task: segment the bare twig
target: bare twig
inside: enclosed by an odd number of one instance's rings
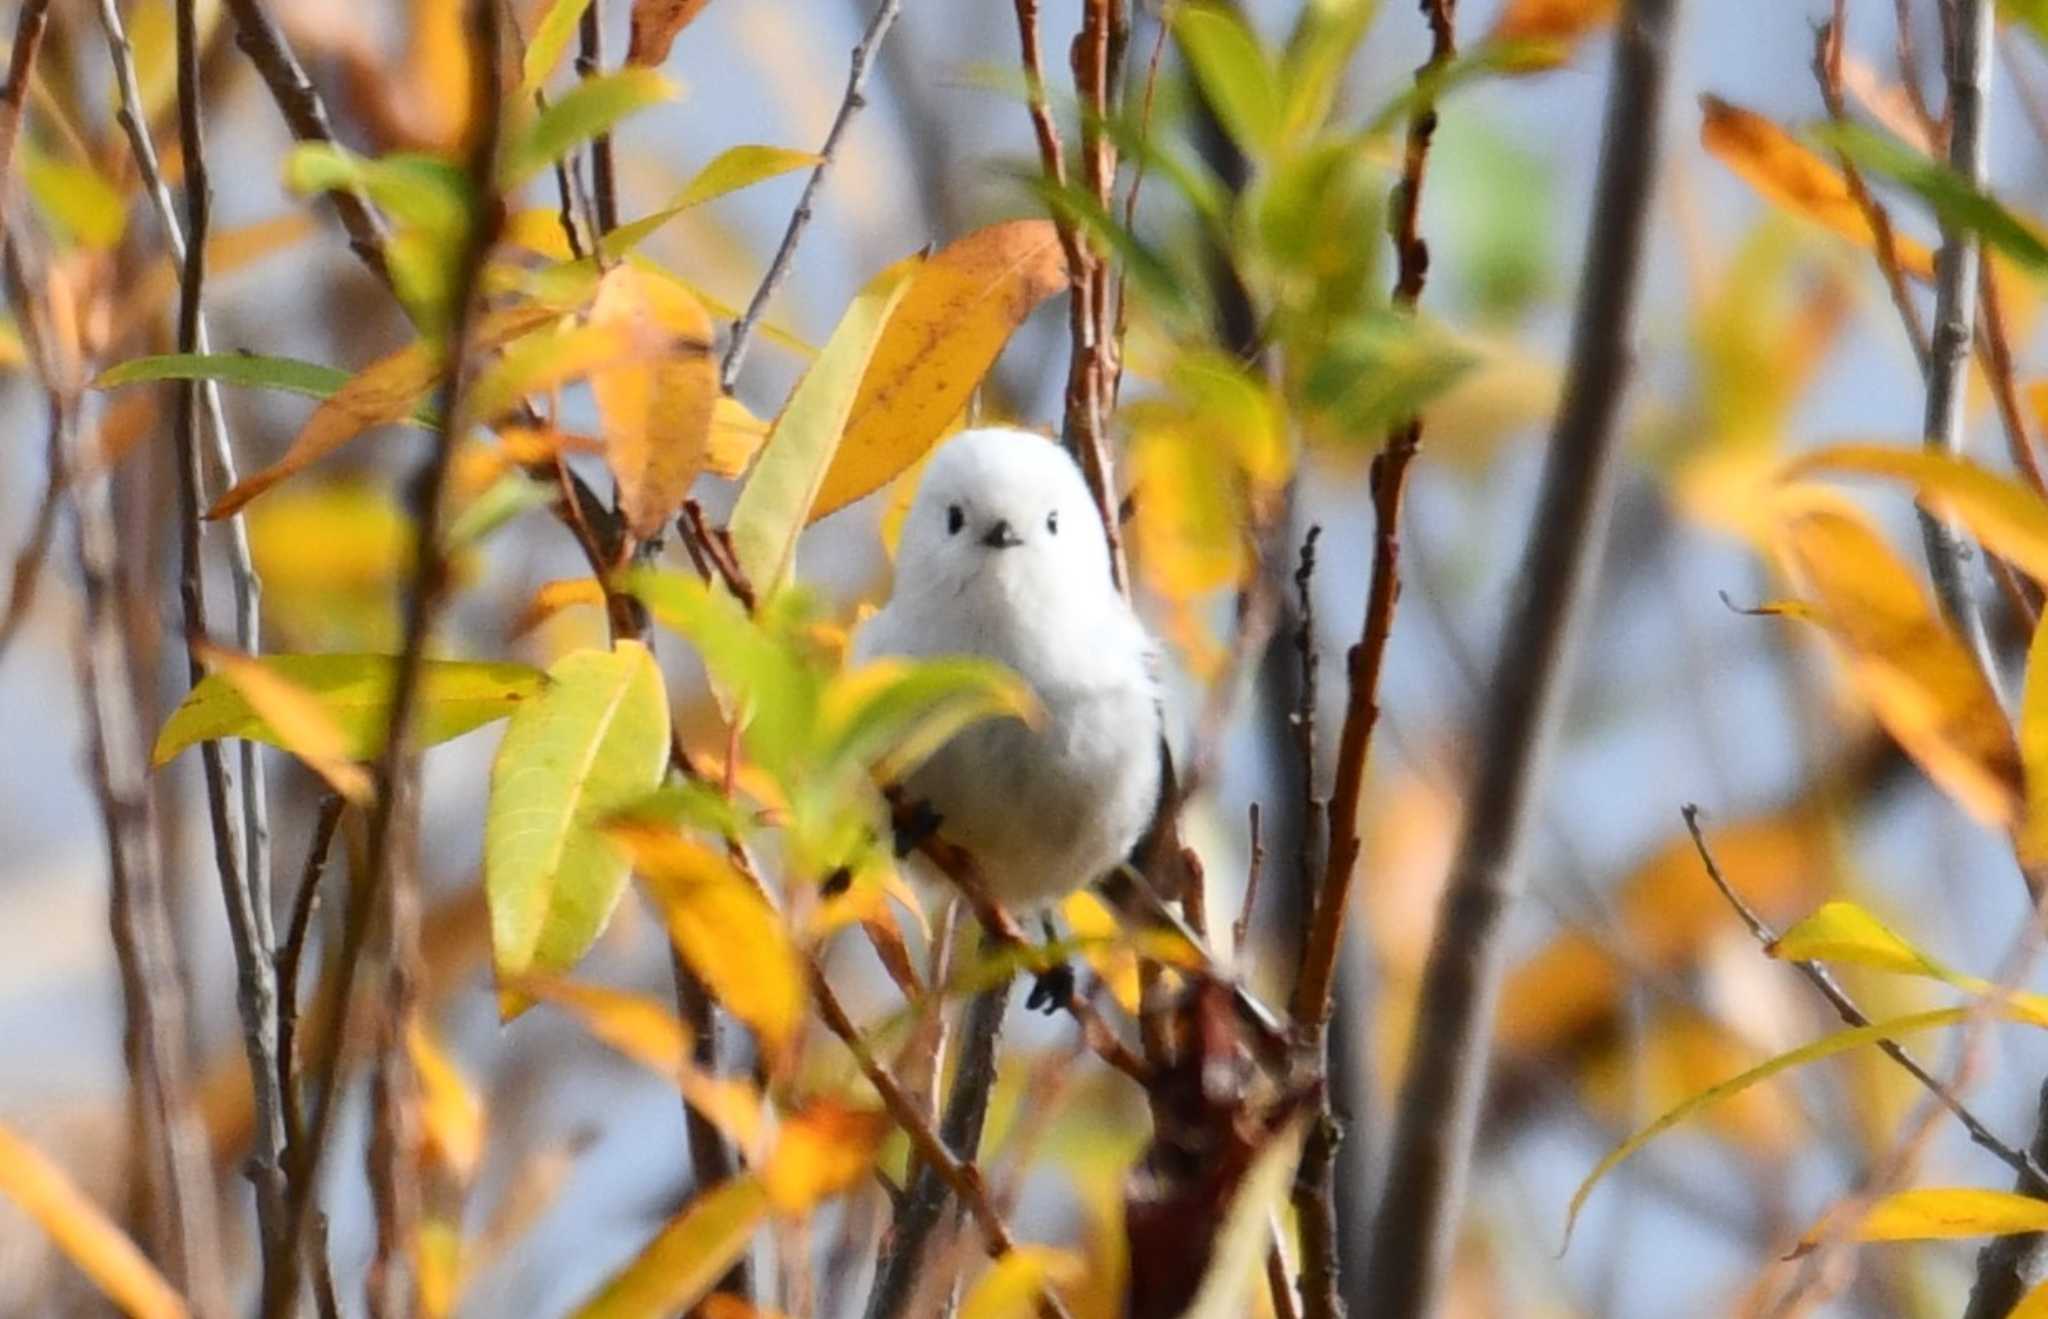
[[[19,13],[11,49],[5,86],[0,86],[0,202],[12,203],[14,175],[12,161],[19,137],[29,83],[46,28],[49,0],[26,0]],[[5,221],[8,207],[0,207],[0,221]]]
[[[336,140],[325,105],[284,36],[258,0],[226,0],[236,25],[237,43],[254,64],[283,115],[294,138],[301,142],[332,143]],[[390,285],[391,277],[385,251],[389,236],[383,221],[365,197],[351,189],[335,189],[328,193],[357,256],[381,282]]]
[[[1982,256],[1973,231],[1944,219],[1941,248],[1937,258],[1934,321],[1925,375],[1924,444],[1931,451],[1959,454],[1963,449],[1967,422],[1965,372],[1976,322]],[[1948,66],[1948,164],[1969,187],[1980,189],[1986,176],[1988,147],[1985,123],[1992,63],[1993,12],[1988,0],[1957,0],[1957,39],[1950,43]],[[1922,505],[1920,521],[1930,572],[1944,615],[1968,645],[1995,689],[2000,676],[1986,636],[1984,620],[1965,579],[1957,532],[1945,519]]]
[[[29,533],[15,557],[4,613],[0,613],[0,659],[4,659],[7,649],[25,621],[32,606],[53,544],[64,492],[59,477],[64,464],[54,448],[57,437],[52,433],[44,493]]]
[[[1340,736],[1332,797],[1322,813],[1328,837],[1320,878],[1304,875],[1304,890],[1316,893],[1291,1010],[1308,1048],[1327,1071],[1327,1030],[1360,846],[1357,824],[1378,710],[1378,691],[1400,591],[1400,526],[1407,474],[1422,441],[1422,419],[1413,415],[1397,423],[1371,466],[1370,484],[1375,518],[1373,560],[1360,641],[1347,652],[1348,699]],[[1420,206],[1437,119],[1434,87],[1455,56],[1454,0],[1424,0],[1420,7],[1431,31],[1431,54],[1415,74],[1417,99],[1408,121],[1402,171],[1391,201],[1397,268],[1393,304],[1411,313],[1418,303],[1428,275],[1429,250],[1419,231]],[[1307,1319],[1341,1316],[1339,1245],[1332,1198],[1338,1134],[1326,1086],[1303,1147],[1302,1166],[1295,1183],[1295,1203],[1303,1221],[1301,1290]],[[1313,535],[1304,546],[1300,584],[1305,628],[1312,627],[1307,581],[1313,567]],[[1312,723],[1304,728],[1309,773],[1313,775]],[[1303,851],[1308,854],[1315,831],[1305,828]],[[1312,817],[1316,807],[1312,786],[1306,797]],[[1313,646],[1313,636],[1305,630],[1302,645]],[[1312,683],[1304,699],[1315,699]]]
[[[277,1059],[278,1010],[269,878],[268,822],[259,751],[253,742],[240,743],[240,817],[231,812],[237,777],[220,742],[208,741],[200,746],[218,876],[226,909],[237,976],[237,998],[255,1102],[254,1148],[249,1163],[265,1272],[276,1269],[282,1236],[284,1123]],[[101,19],[114,52],[129,139],[148,190],[161,209],[168,244],[181,265],[177,343],[183,354],[210,351],[202,312],[211,198],[204,143],[200,55],[195,0],[178,0],[176,8],[177,101],[186,199],[182,232],[173,218],[135,94],[135,74],[112,0],[101,0]],[[235,475],[217,389],[188,379],[177,383],[173,431],[179,475],[180,595],[188,647],[208,639],[201,532],[207,480],[199,441],[203,411],[215,456],[229,482]],[[247,650],[257,644],[256,580],[240,518],[233,520],[231,569],[237,582],[237,642]],[[194,652],[188,655],[187,680],[195,686],[206,674]]]
[[[2030,1275],[2048,1237],[2040,1232],[2011,1234],[1995,1237],[1980,1250],[1977,1261],[1977,1274],[1963,1319],[2002,1319],[2011,1314],[2030,1286]],[[2038,1198],[2048,1191],[2048,1185],[2037,1171],[2043,1161],[2048,1161],[2048,1083],[2044,1083],[2039,1095],[2035,1132],[2027,1154],[2027,1165],[2016,1178],[2015,1191]]]
[[[812,217],[814,203],[834,163],[847,128],[866,101],[863,92],[875,50],[897,18],[902,0],[881,0],[852,53],[846,93],[819,152],[819,163],[814,167],[785,230],[780,245],[740,320],[736,322],[720,369],[721,389],[731,394],[750,345],[754,329],[788,275],[798,244]]]
[[[1967,1108],[1948,1085],[1924,1067],[1905,1047],[1889,1039],[1877,1041],[1880,1049],[1925,1088],[1955,1116],[1973,1141],[2007,1165],[2021,1182],[2021,1189],[2032,1194],[2048,1194],[2048,1173],[2038,1155],[2020,1152],[1996,1136]],[[1755,938],[1766,948],[1775,943],[1779,936],[1741,896],[1718,866],[1704,835],[1698,806],[1689,803],[1682,809],[1683,818],[1706,873]],[[1800,959],[1789,963],[1830,1002],[1839,1017],[1852,1028],[1873,1024],[1823,964]]]
[[[418,814],[418,750],[411,732],[430,634],[450,589],[447,548],[443,543],[446,487],[457,436],[461,433],[466,361],[474,300],[484,260],[494,240],[499,213],[493,186],[499,124],[499,27],[494,0],[471,0],[468,26],[472,51],[471,125],[467,165],[475,222],[451,285],[450,366],[442,389],[441,414],[447,422],[410,485],[416,531],[415,561],[405,609],[404,639],[394,677],[387,736],[377,767],[378,796],[369,818],[367,862],[349,903],[339,958],[341,985],[322,1044],[321,1074],[335,1084],[356,977],[386,886],[411,886],[417,882]],[[267,1290],[265,1314],[278,1317],[295,1304],[297,1244],[304,1236],[318,1171],[339,1102],[331,1092],[322,1104],[304,1148],[292,1150],[287,1262],[283,1286]]]
[[[1434,1313],[1448,1275],[1490,1054],[1488,1037],[1503,971],[1502,917],[1522,886],[1521,855],[1527,822],[1562,711],[1564,689],[1590,597],[1595,559],[1611,503],[1614,440],[1631,359],[1630,346],[1657,169],[1675,0],[1632,0],[1619,18],[1584,276],[1575,316],[1571,354],[1521,578],[1523,593],[1508,618],[1489,694],[1482,758],[1419,992],[1420,1005],[1380,1211],[1374,1226],[1370,1266],[1352,1294],[1370,1300],[1370,1313],[1395,1319]]]
[[[1232,955],[1234,964],[1242,962],[1266,860],[1266,852],[1262,833],[1261,810],[1259,803],[1255,801],[1248,806],[1249,855],[1245,887],[1238,915],[1232,926]]]
[[[610,134],[601,134],[592,139],[591,148],[594,210],[598,232],[592,235],[593,249],[601,254],[603,250],[603,238],[618,226],[617,185]],[[576,62],[578,76],[586,80],[602,74],[605,59],[603,38],[604,18],[603,0],[589,0],[579,23],[579,51]]]
[[[299,975],[314,916],[319,904],[320,879],[346,802],[337,794],[329,794],[323,801],[314,829],[278,958],[279,1014],[277,1062],[280,1093],[282,1097],[288,1149],[304,1139],[303,1109],[296,1080],[296,1047]]]

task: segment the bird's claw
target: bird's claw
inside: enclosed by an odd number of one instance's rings
[[[943,820],[927,799],[918,799],[896,814],[893,823],[895,857],[900,860],[907,857],[924,842],[935,834]]]
[[[1072,966],[1066,962],[1061,962],[1038,973],[1025,1002],[1026,1010],[1042,1012],[1045,1016],[1053,1016],[1068,1006],[1076,990],[1076,978]]]

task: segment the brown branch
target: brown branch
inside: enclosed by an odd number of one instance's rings
[[[1340,735],[1332,798],[1320,811],[1327,840],[1320,879],[1304,873],[1304,890],[1315,894],[1291,1011],[1307,1047],[1325,1074],[1328,1067],[1327,1029],[1360,846],[1358,820],[1379,704],[1378,692],[1400,591],[1400,522],[1408,472],[1422,440],[1420,415],[1399,421],[1370,467],[1370,487],[1375,519],[1374,549],[1361,640],[1347,652],[1348,700]],[[1434,92],[1441,74],[1455,58],[1454,0],[1421,0],[1431,36],[1431,53],[1414,75],[1417,98],[1407,125],[1402,171],[1390,201],[1398,272],[1391,300],[1398,309],[1413,313],[1425,288],[1430,253],[1418,226],[1430,150],[1438,121]],[[1303,1227],[1301,1289],[1307,1319],[1341,1316],[1339,1239],[1333,1204],[1338,1133],[1326,1085],[1318,1100],[1319,1113],[1305,1140],[1294,1196]],[[1315,821],[1313,620],[1308,584],[1313,568],[1313,535],[1305,544],[1298,582],[1303,614],[1304,711],[1299,717],[1309,822]],[[1304,828],[1302,852],[1308,861],[1316,830]]]
[[[5,612],[0,615],[0,656],[2,660],[27,617],[36,597],[54,539],[64,491],[59,479],[63,464],[55,449],[57,435],[52,431],[44,492],[29,533],[15,557]]]
[[[2041,1156],[2018,1151],[1997,1137],[1962,1102],[1951,1087],[1921,1065],[1909,1050],[1891,1039],[1881,1039],[1877,1046],[1954,1115],[1973,1141],[2009,1167],[2019,1180],[2022,1192],[2048,1196],[2048,1174]],[[1681,813],[1708,877],[1759,943],[1767,949],[1779,936],[1728,881],[1711,851],[1700,822],[1699,806],[1687,803]],[[1855,1029],[1873,1024],[1822,963],[1795,959],[1788,964],[1805,978],[1827,1000],[1844,1023]]]
[[[1249,857],[1245,884],[1238,915],[1232,926],[1232,961],[1242,963],[1266,859],[1266,852],[1262,835],[1261,806],[1255,801],[1248,806]]]
[[[592,139],[591,148],[594,210],[597,229],[592,240],[594,250],[603,254],[603,237],[618,227],[617,187],[611,136],[601,133]],[[579,22],[579,51],[575,66],[579,77],[588,80],[602,73],[605,59],[603,36],[604,14],[603,0],[589,0]]]
[[[1380,1211],[1374,1224],[1370,1267],[1352,1288],[1376,1316],[1399,1319],[1435,1313],[1448,1276],[1490,1055],[1489,1035],[1504,967],[1503,918],[1522,888],[1521,858],[1529,814],[1543,784],[1546,755],[1561,719],[1565,685],[1590,601],[1595,559],[1610,509],[1616,433],[1632,357],[1630,346],[1659,161],[1670,39],[1677,0],[1632,0],[1619,17],[1584,273],[1560,407],[1552,433],[1531,537],[1518,578],[1523,593],[1506,620],[1483,728],[1481,760],[1421,984],[1419,1008]]]
[[[332,144],[336,140],[324,102],[299,63],[283,33],[265,11],[260,0],[226,0],[235,21],[237,43],[254,64],[297,141]],[[391,285],[391,275],[385,251],[389,236],[383,221],[365,197],[351,190],[339,188],[328,193],[356,255],[383,284]]]
[[[378,796],[370,814],[366,867],[351,895],[339,958],[341,982],[323,1041],[321,1073],[331,1085],[304,1148],[291,1151],[291,1208],[287,1218],[288,1264],[281,1287],[266,1290],[264,1314],[279,1317],[296,1307],[298,1251],[339,1098],[334,1092],[356,977],[386,886],[412,888],[417,882],[419,757],[412,728],[431,631],[452,586],[443,531],[446,487],[456,440],[464,425],[462,408],[473,308],[482,270],[502,215],[493,180],[499,130],[499,28],[495,0],[471,0],[472,87],[467,172],[473,195],[473,224],[452,284],[449,370],[442,386],[441,414],[447,421],[410,484],[416,540],[413,569],[405,607],[404,639],[395,673],[387,735],[377,766]]]
[[[267,851],[248,835],[268,829],[260,782],[247,776],[261,769],[252,744],[244,744],[240,819],[231,810],[236,785],[222,743],[208,740],[200,748],[217,872],[227,916],[237,979],[237,999],[255,1103],[255,1132],[247,1173],[254,1186],[258,1232],[265,1275],[277,1268],[282,1241],[285,1188],[282,1161],[285,1133],[277,1060],[278,1009]],[[177,112],[185,185],[177,343],[181,354],[208,351],[202,312],[211,199],[205,151],[196,0],[177,0],[175,19]],[[176,385],[173,437],[178,475],[180,568],[179,589],[186,643],[188,684],[196,687],[206,674],[195,648],[208,640],[201,527],[206,500],[204,461],[199,440],[204,396],[197,381],[186,379]],[[136,148],[138,167],[150,172],[142,148]],[[220,423],[217,395],[208,419]],[[254,581],[244,557],[245,583]],[[224,449],[224,427],[214,431]]]
[[[2004,1319],[2013,1311],[2032,1284],[2030,1276],[2048,1238],[2048,1234],[2033,1232],[1996,1236],[1978,1252],[1977,1273],[1963,1319]],[[2044,1083],[2039,1094],[2035,1131],[2028,1153],[2027,1165],[2016,1178],[2015,1191],[2038,1198],[2048,1191],[2048,1185],[2035,1170],[2048,1158],[2048,1083]]]
[[[1987,266],[1982,283],[1977,349],[1979,361],[1988,380],[2007,441],[2008,452],[2017,472],[2038,493],[2048,496],[2048,481],[2030,442],[2016,387],[2016,372],[1995,270]]]
[[[303,1108],[297,1083],[296,1046],[298,1015],[298,981],[313,918],[319,904],[319,884],[346,801],[337,794],[329,793],[323,801],[313,832],[278,957],[277,978],[280,993],[277,1065],[288,1147],[299,1145],[304,1138]]]
[[[838,155],[845,132],[866,101],[863,91],[874,52],[895,22],[902,0],[881,0],[852,53],[846,91],[819,153],[819,160],[810,175],[775,254],[740,320],[736,322],[720,369],[721,390],[732,393],[756,327],[771,300],[787,278],[799,241],[811,220],[814,203]]]
[[[26,0],[18,15],[5,84],[0,87],[0,222],[4,222],[11,209],[14,182],[13,157],[19,137],[29,83],[46,28],[49,0]]]

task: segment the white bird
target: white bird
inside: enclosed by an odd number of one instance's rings
[[[1076,465],[1062,449],[1040,436],[1006,427],[965,430],[940,448],[927,468],[902,530],[892,597],[856,637],[855,658],[966,655],[991,658],[1011,668],[1035,690],[1045,715],[1035,728],[1010,718],[977,723],[957,735],[906,778],[904,789],[936,811],[938,834],[971,853],[992,896],[1016,908],[1033,909],[1102,877],[1124,860],[1153,817],[1161,791],[1162,724],[1151,638],[1112,580],[1107,542],[1092,497]]]

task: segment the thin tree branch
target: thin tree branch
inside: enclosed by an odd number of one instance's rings
[[[236,24],[236,42],[252,61],[284,117],[293,137],[300,142],[335,143],[335,137],[325,105],[282,33],[264,9],[260,0],[225,0]],[[389,234],[382,219],[364,196],[349,189],[334,189],[328,193],[357,256],[381,282],[389,286],[392,278],[385,253]]]
[[[280,992],[277,1067],[283,1106],[288,1149],[304,1141],[303,1107],[297,1083],[296,1048],[299,975],[314,916],[319,904],[320,881],[346,802],[339,795],[330,793],[323,801],[308,848],[277,964],[277,980]]]
[[[1965,377],[1977,314],[1982,252],[1972,231],[1944,219],[1936,272],[1934,321],[1925,375],[1924,446],[1931,451],[1960,455],[1967,423]],[[1989,0],[1956,0],[1957,33],[1948,53],[1948,164],[1969,187],[1982,188],[1987,171],[1988,94],[1992,65],[1993,13]],[[1930,573],[1945,617],[1968,645],[1996,689],[1999,675],[1986,634],[1984,620],[1965,579],[1957,530],[1923,505],[1918,512]]]
[[[819,160],[810,175],[769,266],[740,320],[735,325],[719,371],[722,391],[732,393],[756,326],[788,275],[799,242],[812,217],[814,203],[834,163],[847,128],[865,103],[864,89],[875,50],[893,25],[900,10],[901,0],[881,0],[852,53],[846,92],[819,152]]]
[[[27,618],[37,593],[55,536],[64,493],[59,477],[63,467],[61,456],[55,450],[58,435],[53,431],[51,436],[44,493],[29,533],[15,557],[5,610],[0,615],[0,659],[4,659],[6,652]]]
[[[618,226],[617,185],[610,134],[599,134],[591,143],[594,212],[598,231],[592,237],[593,250],[603,253],[603,238]],[[579,51],[575,65],[578,76],[586,80],[602,74],[605,59],[603,38],[604,0],[589,0],[579,22]]]
[[[1978,1252],[1976,1276],[1963,1319],[2006,1319],[2014,1310],[2031,1285],[2030,1277],[2048,1239],[2048,1234],[2033,1232],[1996,1236]],[[2027,1166],[2016,1176],[2015,1191],[2038,1198],[2048,1191],[2048,1184],[2036,1171],[2048,1157],[2048,1083],[2043,1084],[2038,1101],[2035,1131],[2027,1155]]]
[[[1504,627],[1483,728],[1481,761],[1419,992],[1419,1012],[1367,1272],[1350,1284],[1361,1311],[1393,1319],[1436,1314],[1448,1278],[1490,1055],[1490,1036],[1504,964],[1503,916],[1522,888],[1521,853],[1591,595],[1597,553],[1610,511],[1615,440],[1631,359],[1630,345],[1658,168],[1671,32],[1678,0],[1631,0],[1618,21],[1584,275],[1574,321],[1572,350],[1546,462],[1534,526],[1519,578],[1522,592]]]
[[[254,1185],[259,1240],[265,1274],[277,1268],[282,1241],[284,1120],[277,1059],[278,1010],[270,895],[267,806],[258,751],[254,742],[240,742],[240,818],[230,810],[237,783],[221,742],[207,741],[201,749],[215,857],[236,967],[237,998],[255,1105],[254,1146],[247,1170]],[[182,229],[169,208],[169,195],[158,171],[146,126],[139,115],[134,70],[114,0],[101,0],[100,13],[116,66],[123,107],[121,115],[147,191],[157,203],[173,258],[181,263],[177,342],[180,353],[205,353],[210,347],[202,311],[211,199],[205,152],[196,0],[177,0],[175,22],[179,139],[184,171],[185,212]],[[234,480],[231,452],[217,388],[186,379],[177,383],[173,433],[179,477],[180,593],[187,648],[207,640],[202,531],[206,478],[199,438],[203,417],[216,459],[228,481]],[[240,517],[232,523],[230,565],[236,583],[238,644],[247,651],[257,646],[256,581]],[[195,687],[206,672],[196,653],[187,651],[187,680]]]
[[[1331,800],[1320,812],[1328,837],[1292,1005],[1293,1017],[1318,1068],[1328,1074],[1327,1031],[1360,847],[1358,821],[1373,731],[1378,719],[1378,691],[1400,591],[1400,526],[1407,474],[1423,438],[1420,415],[1399,421],[1371,465],[1370,484],[1375,517],[1373,561],[1361,638],[1347,653],[1348,694]],[[1438,122],[1434,88],[1456,55],[1455,0],[1422,0],[1420,7],[1431,32],[1431,51],[1414,75],[1418,98],[1408,120],[1402,171],[1391,201],[1397,277],[1392,297],[1395,307],[1412,314],[1423,292],[1429,268],[1429,249],[1418,228],[1430,149]],[[1340,1246],[1334,1206],[1334,1175],[1340,1135],[1325,1085],[1305,1141],[1293,1197],[1302,1223],[1301,1291],[1306,1319],[1330,1319],[1345,1312],[1340,1293]],[[1307,589],[1313,558],[1313,536],[1305,544],[1298,588],[1302,597],[1305,701],[1315,700],[1311,657],[1313,620]],[[1303,737],[1309,818],[1316,814],[1312,706],[1298,735]],[[1307,857],[1314,832],[1305,828],[1303,852]],[[1315,877],[1303,875],[1305,893]]]
[[[501,214],[493,183],[500,122],[498,14],[494,0],[471,0],[467,26],[473,54],[467,171],[472,194],[472,229],[457,261],[450,311],[450,364],[440,402],[445,424],[410,485],[416,542],[413,570],[405,607],[404,639],[394,678],[387,735],[377,768],[378,796],[370,814],[366,866],[350,897],[339,959],[341,981],[323,1041],[321,1074],[330,1086],[303,1149],[294,1149],[290,1160],[291,1206],[287,1219],[288,1265],[281,1286],[267,1291],[264,1313],[275,1318],[296,1307],[298,1244],[304,1237],[319,1169],[339,1104],[336,1092],[354,983],[386,887],[417,884],[419,754],[412,728],[430,634],[452,586],[443,530],[451,458],[464,423],[462,411],[473,309],[484,261],[494,241]]]

